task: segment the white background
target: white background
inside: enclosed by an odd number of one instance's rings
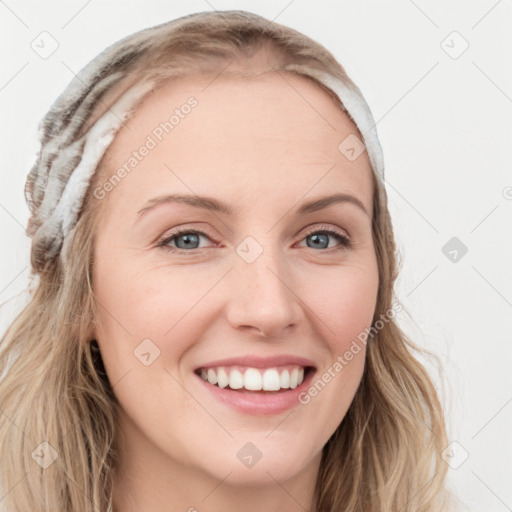
[[[76,72],[108,45],[135,31],[196,11],[245,9],[301,31],[326,46],[334,54],[364,94],[372,110],[383,149],[386,169],[386,182],[397,241],[402,260],[402,270],[397,285],[398,296],[411,318],[401,312],[398,320],[413,341],[435,352],[441,359],[445,376],[444,407],[448,416],[450,440],[456,441],[448,480],[462,502],[461,509],[473,512],[502,512],[512,509],[512,280],[512,0],[452,1],[399,0],[387,1],[195,1],[115,1],[81,0],[50,2],[0,0],[0,32],[2,57],[0,69],[0,230],[0,302],[5,303],[0,310],[2,331],[23,304],[29,269],[29,240],[24,232],[29,214],[22,190],[37,149],[37,123]],[[44,30],[58,42],[58,49],[45,60],[30,47]],[[468,252],[454,263],[441,250],[455,236],[467,246]],[[441,393],[442,382],[433,367],[428,366]],[[465,43],[470,47],[455,59]]]

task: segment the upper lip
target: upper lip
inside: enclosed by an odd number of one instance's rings
[[[285,354],[268,357],[264,357],[251,355],[227,358],[208,362],[195,366],[193,371],[196,371],[201,368],[208,368],[237,365],[258,368],[266,368],[284,365],[299,365],[305,367],[315,367],[315,364],[309,359],[293,355]]]

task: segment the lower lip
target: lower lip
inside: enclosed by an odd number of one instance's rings
[[[300,393],[306,390],[315,373],[316,370],[310,369],[304,380],[300,385],[293,389],[289,389],[277,392],[270,392],[266,394],[262,392],[247,392],[228,389],[230,388],[221,388],[206,381],[196,374],[195,375],[215,398],[237,410],[246,413],[256,415],[269,415],[282,413],[301,403],[299,400]]]

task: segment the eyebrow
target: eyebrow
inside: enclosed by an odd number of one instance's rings
[[[230,205],[211,197],[186,194],[165,194],[152,198],[147,201],[142,209],[137,212],[139,218],[158,205],[165,203],[179,203],[211,211],[225,214],[229,216],[234,215],[235,211]],[[361,210],[368,216],[370,216],[361,200],[352,195],[344,193],[337,193],[331,195],[311,200],[302,204],[296,211],[294,215],[302,215],[318,211],[327,207],[333,204],[342,203],[353,204]]]

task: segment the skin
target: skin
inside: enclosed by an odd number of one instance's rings
[[[121,406],[119,413],[121,471],[114,485],[115,512],[193,510],[214,512],[291,511],[312,510],[313,493],[323,447],[345,416],[364,373],[365,347],[310,402],[276,415],[255,415],[239,412],[213,399],[193,372],[194,365],[230,356],[292,354],[313,359],[320,377],[367,327],[371,326],[378,290],[377,262],[372,237],[372,188],[370,164],[366,152],[351,162],[338,151],[339,143],[351,133],[361,138],[354,123],[336,106],[324,90],[300,76],[269,72],[255,79],[195,76],[167,82],[144,100],[110,146],[105,159],[105,179],[121,166],[162,121],[194,95],[199,104],[108,194],[97,233],[93,287],[102,312],[93,328],[109,378]],[[165,192],[213,196],[237,209],[232,217],[182,204],[162,204],[137,221],[137,213],[148,200]],[[292,213],[302,202],[336,192],[349,193],[360,199],[369,215],[350,203],[339,203],[300,217]],[[179,226],[205,232],[190,250],[177,239],[167,245],[188,254],[170,252],[156,244]],[[249,235],[264,249],[256,261],[249,263],[236,254],[236,247]],[[147,367],[134,356],[134,350],[148,337],[160,349],[160,355]],[[332,235],[315,247],[311,233],[321,231],[323,225],[349,236],[353,246],[346,248]],[[250,469],[235,456],[247,441],[257,446],[263,457]]]

